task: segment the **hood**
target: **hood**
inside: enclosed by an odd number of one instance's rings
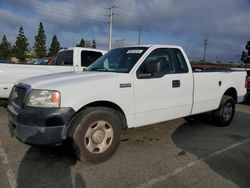
[[[66,85],[81,83],[86,82],[90,83],[91,82],[95,82],[99,80],[102,81],[108,79],[115,79],[125,75],[122,73],[102,72],[92,72],[85,71],[87,72],[72,72],[56,73],[33,77],[19,81],[18,83],[22,83],[30,85],[32,88],[41,89],[54,89],[58,88],[62,86],[68,86]]]
[[[19,64],[0,64],[0,83],[6,84],[9,83],[13,84],[14,83],[18,80],[23,79],[30,77],[36,76],[44,74],[49,74],[57,71],[55,71],[48,66],[44,65],[37,65]]]

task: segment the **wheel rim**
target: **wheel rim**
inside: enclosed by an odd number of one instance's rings
[[[229,103],[226,103],[225,107],[224,105],[223,114],[223,118],[225,121],[229,121],[233,113],[233,108],[232,104],[228,102]]]
[[[106,121],[100,120],[93,123],[89,126],[84,138],[84,143],[86,148],[89,152],[97,154],[105,152],[111,145],[114,135],[113,129],[112,126]]]

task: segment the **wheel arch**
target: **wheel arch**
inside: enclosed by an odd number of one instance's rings
[[[234,100],[236,104],[238,99],[237,98],[238,94],[237,96],[237,90],[235,88],[231,87],[229,88],[224,92],[223,97],[224,95],[231,96]]]
[[[64,136],[67,138],[72,136],[75,128],[74,125],[74,121],[76,116],[83,110],[87,108],[94,107],[104,107],[116,110],[118,112],[119,118],[120,118],[122,122],[122,126],[121,128],[122,130],[126,130],[128,128],[127,123],[127,121],[126,116],[124,112],[120,106],[112,102],[108,101],[107,101],[101,100],[103,101],[99,101],[91,102],[87,104],[82,107],[75,113],[71,119],[69,124],[64,132]]]

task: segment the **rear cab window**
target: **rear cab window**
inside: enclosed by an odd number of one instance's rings
[[[55,65],[68,66],[72,66],[73,64],[73,50],[66,50],[64,51],[60,51],[57,56],[56,59]]]
[[[98,58],[102,56],[102,53],[101,52],[87,51],[82,51],[81,54],[81,66],[83,67],[87,67],[97,60]]]

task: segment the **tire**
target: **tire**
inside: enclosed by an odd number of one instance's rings
[[[234,99],[230,96],[225,95],[225,96],[222,97],[219,107],[213,114],[214,114],[215,120],[216,125],[221,126],[228,126],[231,122],[234,116],[235,112],[235,103]]]
[[[110,158],[114,154],[118,147],[120,142],[121,122],[119,115],[115,110],[104,107],[92,107],[85,109],[79,113],[75,122],[75,129],[73,133],[73,145],[76,156],[83,162],[88,162],[97,163],[102,162]]]

